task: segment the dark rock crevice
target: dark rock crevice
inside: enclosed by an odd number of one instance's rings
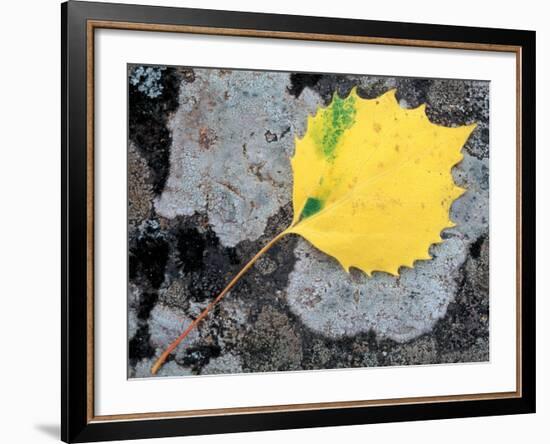
[[[170,116],[179,106],[178,99],[180,86],[182,77],[179,71],[174,69],[161,69],[157,67],[160,77],[154,85],[155,89],[151,93],[151,88],[146,82],[152,83],[146,76],[136,76],[134,71],[140,67],[129,65],[129,76],[133,75],[135,80],[129,82],[128,91],[129,131],[129,137],[149,165],[153,190],[157,195],[162,191],[168,177],[170,148],[172,140],[171,133],[167,125]],[[151,70],[156,68],[149,67]]]

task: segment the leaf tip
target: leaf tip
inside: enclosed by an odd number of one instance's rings
[[[387,96],[392,98],[396,98],[397,88],[392,88],[387,91],[382,95]]]
[[[352,97],[359,98],[359,96],[357,92],[358,90],[358,86],[356,85],[352,87],[349,94],[349,97]]]
[[[459,132],[460,136],[458,136],[461,140],[460,144],[462,149],[462,145],[464,145],[475,129],[476,129],[478,125],[477,121],[473,123],[457,127],[456,129],[461,131]]]
[[[338,91],[337,87],[333,92],[331,98],[331,99],[327,108],[332,107],[330,106],[334,103],[335,99],[342,99],[342,98],[338,92]]]
[[[467,189],[459,186],[455,186],[454,189],[454,197],[455,195],[453,202],[461,196],[466,193]]]
[[[430,260],[434,258],[430,252],[430,248],[428,246],[428,249],[424,252],[426,253],[421,254],[419,258],[416,260]]]
[[[397,267],[390,269],[386,270],[387,273],[395,277],[399,277],[399,268],[401,267]]]
[[[425,103],[423,103],[410,111],[415,112],[423,116],[427,117],[426,110],[427,104]]]

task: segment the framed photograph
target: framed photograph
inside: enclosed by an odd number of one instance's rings
[[[535,412],[535,32],[525,31],[69,1],[62,5],[62,438],[66,443],[525,413]]]

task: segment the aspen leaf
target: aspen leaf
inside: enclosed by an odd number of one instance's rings
[[[412,267],[415,260],[430,259],[429,246],[441,242],[441,231],[454,225],[449,216],[450,205],[465,191],[454,183],[451,170],[462,158],[461,149],[476,125],[449,128],[431,123],[425,113],[425,105],[412,109],[403,109],[397,102],[394,89],[373,100],[361,99],[354,88],[346,99],[335,95],[329,107],[319,109],[314,117],[310,116],[304,138],[296,140],[295,154],[291,161],[294,179],[293,192],[294,219],[287,233],[294,233],[303,237],[321,251],[337,259],[345,270],[355,267],[370,275],[376,270],[398,275],[400,266]]]

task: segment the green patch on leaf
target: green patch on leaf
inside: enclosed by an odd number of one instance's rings
[[[301,215],[301,219],[304,219],[309,217],[317,213],[321,210],[323,206],[323,202],[320,199],[316,198],[309,197],[306,202],[302,211]]]
[[[318,149],[321,155],[331,162],[335,159],[336,155],[335,151],[342,136],[346,130],[352,127],[355,122],[356,109],[355,104],[356,98],[351,94],[347,99],[343,99],[335,95],[334,99],[330,106],[326,109],[322,117],[322,125],[316,138]]]

